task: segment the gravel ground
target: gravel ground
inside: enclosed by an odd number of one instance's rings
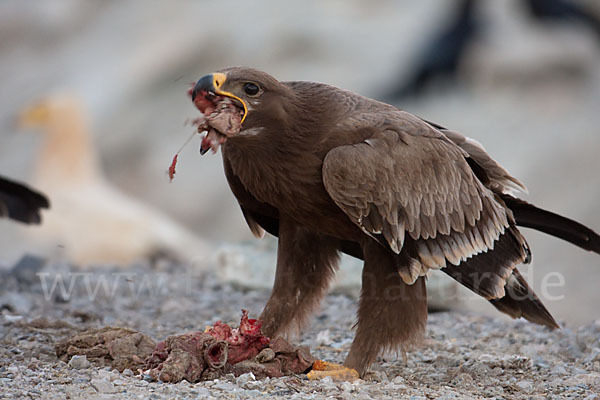
[[[600,385],[600,320],[575,330],[566,326],[555,332],[521,321],[510,322],[457,311],[430,314],[426,340],[423,346],[410,352],[405,362],[400,355],[392,354],[382,357],[365,379],[354,382],[308,381],[304,375],[258,380],[249,374],[193,384],[186,382],[171,384],[145,381],[128,369],[121,373],[92,365],[83,357],[74,358],[68,363],[57,360],[54,350],[54,343],[83,329],[108,325],[134,328],[158,339],[174,334],[202,329],[217,320],[238,323],[241,308],[247,308],[252,316],[258,315],[267,298],[269,291],[243,288],[221,281],[213,274],[196,272],[191,267],[169,262],[162,262],[134,265],[127,269],[97,268],[84,273],[72,270],[58,261],[40,266],[34,261],[0,272],[0,398],[86,399],[91,398],[122,399],[271,398],[334,399],[357,398],[389,399],[402,397],[414,399],[487,398],[576,398],[599,399]],[[293,342],[310,346],[314,356],[332,361],[342,362],[351,342],[356,300],[343,294],[331,294],[324,301],[308,329]]]

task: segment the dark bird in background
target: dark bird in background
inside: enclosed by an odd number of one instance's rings
[[[596,15],[590,10],[572,1],[566,0],[526,0],[525,5],[532,17],[540,21],[557,22],[574,22],[583,24],[594,30],[600,40],[600,16]]]
[[[434,81],[455,81],[461,63],[469,47],[484,30],[477,12],[478,0],[458,0],[454,8],[455,12],[450,17],[447,24],[437,31],[418,56],[411,72],[406,80],[382,97],[390,101],[421,94]],[[558,23],[580,23],[589,27],[594,30],[600,40],[600,17],[584,7],[568,0],[522,0],[524,8],[530,17],[536,21],[543,23],[549,22]]]
[[[265,231],[279,237],[275,280],[272,292],[261,316],[264,333],[272,338],[302,326],[327,291],[342,252],[364,260],[356,335],[344,365],[362,375],[383,350],[403,348],[423,337],[427,317],[426,272],[438,268],[485,299],[506,314],[557,329],[556,322],[515,267],[531,260],[529,246],[517,226],[534,228],[600,254],[600,236],[575,221],[541,209],[513,196],[511,192],[525,189],[522,183],[511,175],[474,140],[386,104],[324,84],[309,82],[281,82],[263,72],[247,68],[231,68],[202,77],[191,92],[195,104],[205,117],[198,130],[208,131],[202,145],[215,151],[221,147],[226,177],[252,233],[261,238]]]
[[[45,209],[49,208],[49,202],[46,196],[22,184],[0,177],[0,217],[6,217],[27,224],[37,224],[41,223],[41,217],[40,213],[41,209]]]
[[[461,61],[466,51],[475,38],[480,27],[476,18],[476,0],[460,0],[447,24],[437,31],[431,40],[416,58],[416,65],[406,81],[385,95],[387,99],[403,98],[420,94],[431,82],[440,78],[450,80],[454,79]]]

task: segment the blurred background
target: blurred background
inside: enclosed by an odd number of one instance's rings
[[[203,251],[241,244],[251,253],[257,246],[269,255],[259,259],[257,268],[273,272],[273,243],[253,241],[224,177],[220,155],[199,156],[197,137],[180,154],[176,178],[169,184],[167,170],[174,154],[194,129],[185,122],[198,114],[185,93],[190,84],[206,73],[229,66],[243,65],[265,70],[281,80],[310,80],[324,82],[392,103],[408,111],[477,139],[489,152],[530,189],[526,200],[584,223],[600,231],[600,59],[599,3],[593,0],[564,2],[553,0],[542,2],[530,0],[480,1],[417,0],[323,1],[282,2],[275,0],[252,1],[104,1],[48,0],[32,3],[15,0],[0,1],[0,174],[38,187],[48,194],[54,207],[43,216],[51,225],[61,194],[52,195],[54,186],[65,186],[75,177],[48,174],[56,160],[79,156],[93,159],[95,189],[80,189],[76,181],[68,190],[83,193],[94,211],[111,202],[125,202],[130,209],[140,207],[173,229],[184,231],[208,246]],[[600,318],[600,258],[553,238],[526,231],[535,258],[527,276],[557,318],[577,325]],[[26,252],[48,257],[61,241],[58,229],[42,235],[44,227],[27,227],[0,220],[0,265],[9,268]],[[22,124],[23,110],[41,100],[48,110],[48,104],[76,104],[61,115],[56,130],[76,130],[92,141],[64,139],[72,152],[64,156],[49,143],[51,127]],[[102,230],[97,220],[87,222],[85,214],[70,215],[80,224],[74,244]],[[561,274],[565,283],[539,292],[545,276],[553,271]],[[487,303],[467,300],[464,306],[498,315]],[[358,269],[349,266],[350,281],[358,283]],[[65,167],[72,176],[77,167]],[[75,211],[75,203],[63,207]]]

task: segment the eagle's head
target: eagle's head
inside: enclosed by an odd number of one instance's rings
[[[233,67],[206,75],[199,79],[189,93],[195,105],[203,115],[197,122],[199,132],[208,132],[202,142],[201,153],[205,153],[211,148],[215,153],[219,146],[234,137],[253,136],[260,134],[265,126],[273,126],[276,121],[281,122],[286,116],[287,106],[294,97],[293,91],[287,86],[266,73],[251,68]]]

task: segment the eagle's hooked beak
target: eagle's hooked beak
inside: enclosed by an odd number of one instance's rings
[[[221,73],[212,73],[204,76],[197,81],[191,93],[192,101],[195,101],[196,97],[202,92],[215,94],[220,96],[224,96],[232,98],[238,101],[242,105],[244,112],[241,121],[242,124],[247,116],[248,110],[246,103],[239,97],[230,92],[225,91],[221,89],[227,78],[225,74]]]

